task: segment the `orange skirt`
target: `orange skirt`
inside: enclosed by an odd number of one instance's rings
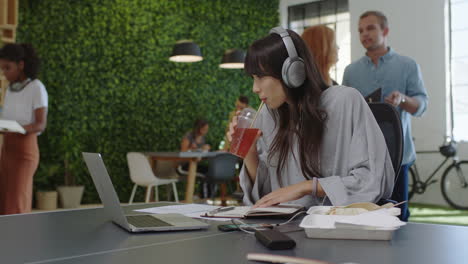
[[[36,133],[25,135],[14,133],[5,133],[3,136],[3,142],[0,159],[0,214],[15,214],[31,212],[32,204],[32,199],[33,177],[39,162],[39,151],[37,141],[37,137]]]

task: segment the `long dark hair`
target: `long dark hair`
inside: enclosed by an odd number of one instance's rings
[[[322,92],[328,88],[321,75],[304,41],[293,31],[287,30],[292,39],[298,54],[304,61],[305,65],[306,77],[304,84],[297,88],[287,88],[282,79],[281,72],[283,63],[289,55],[280,36],[276,34],[271,34],[253,43],[248,50],[245,61],[245,70],[247,74],[261,77],[270,76],[280,80],[288,100],[277,109],[271,110],[277,131],[276,135],[270,148],[269,161],[278,153],[278,164],[277,171],[278,179],[281,180],[281,173],[289,154],[293,153],[293,144],[297,140],[301,170],[305,178],[321,177],[319,165],[320,153],[327,115],[325,111],[320,106],[320,99]]]
[[[194,137],[195,137],[199,134],[201,129],[206,125],[209,124],[207,123],[209,122],[204,119],[197,119],[194,123],[192,132]]]
[[[31,44],[23,43],[19,44],[13,43],[5,44],[0,50],[0,59],[2,59],[18,63],[23,60],[24,66],[23,72],[27,77],[32,79],[36,79],[39,71],[40,61],[37,55],[35,50]]]

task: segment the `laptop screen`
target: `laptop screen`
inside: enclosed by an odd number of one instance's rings
[[[105,212],[112,218],[112,220],[123,227],[128,227],[128,223],[125,217],[118,198],[104,163],[100,154],[98,153],[90,153],[82,152],[83,156],[94,183],[98,192],[100,198],[103,203]]]

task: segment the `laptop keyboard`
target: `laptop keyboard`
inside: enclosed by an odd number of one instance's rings
[[[151,227],[157,227],[172,226],[172,225],[168,223],[156,218],[149,215],[136,215],[134,216],[126,216],[128,223],[138,228]]]

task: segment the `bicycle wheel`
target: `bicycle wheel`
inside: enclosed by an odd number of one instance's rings
[[[408,171],[408,200],[409,202],[412,198],[416,191],[416,175],[414,170],[411,166]]]
[[[449,205],[456,209],[468,210],[468,161],[460,161],[459,163],[453,164],[446,169],[441,179],[441,187],[442,195]]]

